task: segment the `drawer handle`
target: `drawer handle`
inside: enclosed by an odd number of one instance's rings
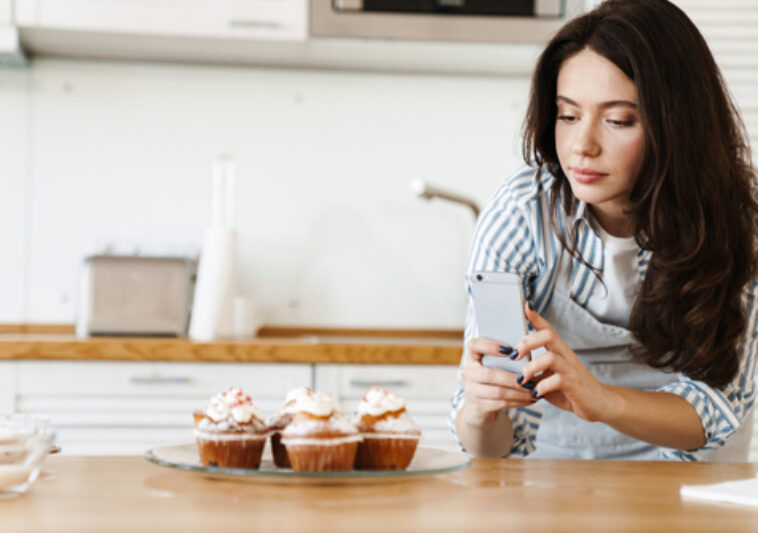
[[[405,380],[387,380],[383,381],[367,380],[361,380],[353,379],[348,382],[351,387],[369,387],[373,386],[386,387],[404,387],[408,385],[408,382]]]
[[[231,19],[228,21],[229,27],[234,28],[261,29],[265,29],[278,30],[282,28],[282,24],[280,22],[271,20],[238,19]]]
[[[181,385],[191,383],[191,378],[184,376],[172,377],[150,376],[131,376],[129,379],[130,383],[137,385],[173,384]]]

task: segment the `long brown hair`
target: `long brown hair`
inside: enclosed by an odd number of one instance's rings
[[[704,38],[683,11],[666,0],[608,0],[592,11],[567,23],[551,40],[538,61],[532,82],[530,101],[524,125],[523,156],[556,176],[551,192],[552,224],[563,246],[575,259],[586,263],[577,252],[576,231],[560,232],[556,216],[558,205],[569,215],[575,214],[578,203],[560,166],[555,146],[556,90],[558,71],[565,60],[587,47],[611,61],[635,83],[645,138],[645,153],[639,174],[631,191],[629,215],[634,224],[638,246],[652,252],[647,271],[629,318],[629,328],[642,345],[635,355],[650,366],[679,372],[715,387],[729,383],[739,371],[738,343],[746,328],[746,311],[740,297],[757,270],[758,205],[754,195],[754,171],[744,126]]]

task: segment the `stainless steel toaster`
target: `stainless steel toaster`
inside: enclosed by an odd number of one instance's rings
[[[187,332],[192,302],[197,263],[194,259],[183,257],[164,257],[95,255],[85,258],[80,272],[77,309],[76,331],[78,336],[107,335],[184,336]]]

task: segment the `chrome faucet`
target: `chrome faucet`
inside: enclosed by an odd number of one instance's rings
[[[418,196],[425,199],[440,198],[452,202],[461,204],[467,206],[473,211],[475,218],[478,218],[480,211],[478,204],[474,201],[470,199],[454,193],[427,184],[425,180],[417,178],[412,180],[410,184],[411,191]]]

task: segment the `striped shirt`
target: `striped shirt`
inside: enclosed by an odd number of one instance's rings
[[[525,297],[537,312],[542,313],[551,303],[561,244],[550,223],[550,190],[555,178],[544,169],[538,181],[535,168],[524,166],[512,175],[499,187],[478,219],[467,265],[465,282],[469,300],[464,337],[464,349],[458,376],[458,387],[452,398],[449,426],[459,444],[454,423],[455,418],[465,401],[460,369],[464,366],[468,343],[477,329],[471,299],[471,278],[476,271],[504,271],[519,274],[525,281]],[[758,307],[754,304],[758,290],[758,280],[753,280],[745,289],[744,299],[747,312],[747,327],[739,346],[740,366],[738,374],[732,382],[716,389],[678,373],[677,379],[657,390],[679,395],[693,406],[700,418],[706,439],[704,447],[698,450],[680,450],[659,448],[660,459],[695,461],[702,459],[700,451],[719,449],[740,426],[752,407],[756,397],[755,375],[757,358]],[[578,253],[594,268],[603,271],[604,243],[590,225],[586,203],[579,202],[576,215],[570,217],[559,208],[557,215],[558,227],[564,232],[570,223],[577,235]],[[510,456],[526,456],[534,450],[541,414],[538,405],[505,410],[512,421],[514,437]],[[570,283],[570,297],[584,309],[593,296],[604,291],[596,291],[600,281],[589,267],[573,259]],[[638,281],[644,279],[651,252],[640,249],[636,258]]]

